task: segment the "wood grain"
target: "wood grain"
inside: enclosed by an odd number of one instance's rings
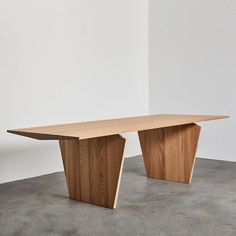
[[[191,182],[194,165],[195,161],[195,157],[200,130],[200,126],[193,124],[183,125],[177,126],[158,129],[148,130],[138,132],[142,151],[146,170],[147,176],[153,178],[162,179],[187,183]]]
[[[8,130],[8,132],[29,137],[37,139],[54,139],[56,140],[62,138],[80,138],[80,140],[92,138],[125,133],[135,131],[139,131],[173,126],[193,123],[212,120],[227,118],[227,116],[216,116],[194,115],[151,115],[149,116],[145,116],[125,118],[117,119],[96,121],[77,123],[57,125],[37,127],[33,128],[20,129],[12,130]]]
[[[123,164],[123,154],[125,142],[125,139],[118,135],[114,135],[105,137],[86,139],[82,140],[76,139],[60,139],[59,141],[65,172],[69,195],[71,199],[80,201],[105,207],[112,208],[116,207]]]

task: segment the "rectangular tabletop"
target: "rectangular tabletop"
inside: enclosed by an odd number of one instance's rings
[[[20,129],[8,130],[8,132],[33,138],[43,140],[52,139],[56,140],[62,138],[74,138],[85,139],[105,136],[124,133],[136,131],[147,130],[151,129],[168,127],[199,122],[220,119],[226,118],[229,116],[220,116],[198,115],[183,115],[163,114],[158,115],[153,115],[134,117],[95,121],[65,124],[46,126],[37,127]]]

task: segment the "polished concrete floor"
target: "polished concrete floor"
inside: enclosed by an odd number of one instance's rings
[[[177,183],[146,178],[142,159],[138,157],[126,159],[122,179],[117,209],[112,210],[74,201],[68,199],[64,176],[63,172],[0,185],[0,236],[32,236],[36,235],[43,236],[69,235],[94,236],[107,236],[124,235],[131,236],[135,235],[172,236],[236,236],[236,163],[201,159],[197,159],[193,180],[191,185]]]

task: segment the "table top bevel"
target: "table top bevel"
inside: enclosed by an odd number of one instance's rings
[[[200,122],[228,118],[228,116],[196,115],[186,115],[164,114],[158,115],[152,115],[131,117],[114,119],[93,121],[55,125],[34,127],[30,128],[17,129],[9,130],[7,132],[15,134],[29,137],[42,140],[54,140],[66,138],[74,138],[85,139],[106,136],[144,130],[148,130],[152,129],[169,127],[174,126]]]

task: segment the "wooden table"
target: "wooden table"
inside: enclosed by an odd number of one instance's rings
[[[96,121],[48,126],[10,130],[8,132],[41,140],[59,140],[61,152],[69,195],[71,199],[110,208],[116,207],[124,158],[123,156],[125,140],[120,134],[134,131],[138,132],[140,142],[147,176],[151,178],[161,179],[175,181],[185,183],[190,183],[193,171],[198,140],[200,132],[200,126],[194,123],[205,121],[227,118],[227,116],[184,115],[152,115],[146,116]]]

